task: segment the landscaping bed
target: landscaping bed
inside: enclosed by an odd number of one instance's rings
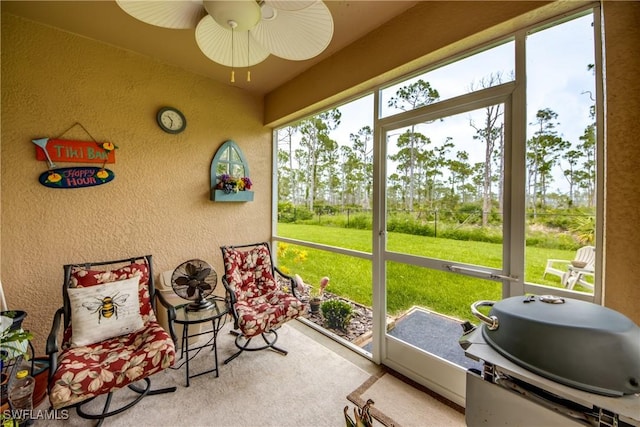
[[[326,329],[352,343],[359,346],[363,346],[371,338],[372,328],[373,328],[372,311],[370,308],[328,292],[324,292],[322,298],[322,302],[336,299],[347,302],[352,308],[352,318],[346,330],[331,329],[326,326],[325,320],[320,309],[317,313],[307,312],[303,317],[316,324]]]

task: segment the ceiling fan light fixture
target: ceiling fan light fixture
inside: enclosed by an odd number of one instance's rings
[[[228,23],[221,25],[216,22],[211,16],[206,16],[200,22],[196,28],[196,43],[205,56],[217,63],[229,67],[250,67],[263,61],[271,54],[264,48],[252,37],[250,33],[245,32],[249,37],[245,36],[236,30],[231,30]],[[250,44],[248,38],[251,37]]]
[[[236,31],[247,31],[255,27],[261,18],[261,10],[259,5],[253,0],[220,1],[216,0],[204,0],[203,5],[208,14],[212,16],[215,21],[222,26],[227,26],[230,21],[236,22],[237,26],[233,29]]]

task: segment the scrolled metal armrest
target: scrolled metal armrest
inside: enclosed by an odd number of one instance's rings
[[[61,307],[55,312],[52,327],[48,336],[46,344],[46,353],[49,357],[49,379],[51,380],[57,368],[57,354],[59,350],[58,341],[58,335],[60,327],[61,320],[64,315],[64,309],[65,308]]]
[[[46,354],[51,355],[57,353],[59,349],[58,344],[58,333],[60,328],[60,324],[62,317],[64,313],[64,309],[61,307],[55,312],[52,327],[48,336],[46,346]]]
[[[291,291],[292,295],[299,299],[298,295],[296,293],[296,284],[295,279],[291,276],[286,274],[281,271],[276,267],[274,267],[276,274],[287,281],[290,288],[290,293]],[[276,276],[276,280],[277,282],[277,278]]]
[[[226,297],[225,299],[227,302],[229,312],[231,313],[234,320],[234,328],[238,329],[238,314],[235,308],[235,303],[237,302],[237,298],[235,293],[231,286],[224,275],[221,280],[226,292]]]
[[[168,302],[167,299],[163,296],[161,292],[156,292],[155,295],[160,302],[162,306],[166,308],[167,309],[169,309],[173,307],[173,305]]]
[[[174,326],[174,322],[176,318],[176,314],[175,307],[163,296],[161,292],[156,292],[156,297],[159,301],[162,306],[166,309],[169,329],[169,332],[174,343],[177,343],[177,336],[175,332]]]

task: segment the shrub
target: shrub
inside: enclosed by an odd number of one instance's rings
[[[278,204],[278,221],[285,223],[295,223],[301,221],[313,219],[314,213],[304,206],[295,206],[289,202],[282,202]]]
[[[343,330],[345,330],[349,324],[352,316],[352,308],[350,304],[344,301],[336,299],[332,299],[324,302],[321,306],[321,310],[329,328]]]
[[[363,214],[357,214],[349,218],[349,222],[346,228],[351,228],[365,230],[372,230],[372,219],[371,215]]]

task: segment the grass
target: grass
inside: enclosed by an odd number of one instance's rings
[[[416,305],[461,319],[478,322],[470,313],[469,304],[479,300],[501,300],[501,283],[394,262],[387,262],[387,310],[389,314],[397,315]],[[325,275],[331,279],[327,291],[334,293],[367,306],[372,306],[372,266],[371,261],[326,251],[278,242],[278,265],[287,273],[300,275],[306,283],[316,286]],[[497,268],[501,268],[502,244],[454,240],[397,233],[388,233],[388,250],[398,252]],[[372,231],[313,225],[299,225],[281,222],[278,226],[278,235],[291,238],[372,253]],[[526,247],[526,281],[557,287],[561,287],[559,278],[555,275],[542,279],[547,258],[572,259],[576,252],[567,250]]]

